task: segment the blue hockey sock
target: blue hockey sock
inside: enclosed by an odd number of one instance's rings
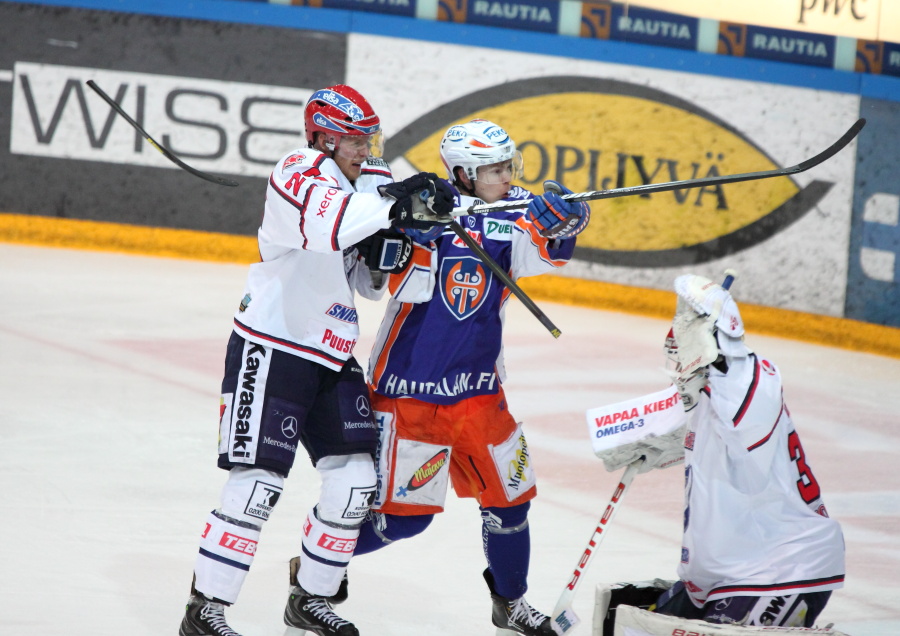
[[[530,557],[530,535],[527,518],[530,502],[509,508],[490,507],[481,509],[483,524],[482,528],[483,546],[489,569],[493,577],[494,585],[494,592],[505,598],[514,599],[522,597],[527,589],[527,579]]]
[[[401,516],[397,515],[377,513],[370,513],[361,528],[354,555],[366,554],[378,550],[395,541],[412,537],[424,531],[432,521],[434,515]]]

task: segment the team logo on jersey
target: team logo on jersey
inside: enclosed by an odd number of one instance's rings
[[[768,375],[773,376],[776,374],[776,370],[774,366],[770,361],[766,360],[762,360],[760,364],[763,371]]]
[[[305,162],[306,158],[305,154],[301,153],[297,153],[291,155],[285,159],[283,165],[283,169],[285,170],[295,165],[301,164]]]
[[[469,256],[446,258],[441,262],[440,276],[442,296],[445,305],[454,317],[461,321],[473,315],[481,305],[486,297],[490,288],[491,277],[477,258]]]

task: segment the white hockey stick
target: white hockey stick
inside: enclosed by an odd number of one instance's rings
[[[563,200],[576,202],[639,195],[683,189],[718,185],[790,175],[808,170],[831,158],[850,143],[864,127],[867,120],[860,118],[837,141],[817,155],[792,166],[778,169],[732,175],[722,175],[702,178],[626,187],[608,190],[593,191],[563,195]],[[456,208],[450,213],[454,216],[480,214],[526,208],[530,201],[513,201]]]
[[[593,533],[576,565],[569,581],[566,585],[551,615],[552,627],[557,634],[562,635],[573,629],[580,621],[572,607],[576,588],[604,537],[606,530],[614,515],[618,505],[645,460],[643,456],[627,466],[608,505],[596,526]]]

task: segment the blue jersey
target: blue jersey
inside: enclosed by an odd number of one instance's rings
[[[496,393],[504,376],[502,356],[502,331],[504,306],[511,293],[451,229],[447,229],[439,238],[427,245],[416,245],[412,262],[404,273],[391,276],[390,287],[392,294],[370,358],[369,378],[375,392],[390,397],[410,397],[436,404],[451,404],[473,396]],[[567,263],[574,251],[575,239],[547,240],[526,218],[523,210],[460,217],[460,223],[466,231],[514,280],[547,272]],[[513,187],[505,200],[529,200],[533,195],[523,188]],[[469,206],[482,201],[457,194],[456,207]]]

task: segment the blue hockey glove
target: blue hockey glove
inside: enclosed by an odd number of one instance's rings
[[[423,230],[411,228],[397,228],[397,230],[407,236],[415,242],[423,245],[427,245],[441,236],[445,229],[445,225],[435,225],[427,230]]]
[[[379,186],[378,191],[383,197],[390,197],[396,200],[390,211],[390,217],[395,228],[401,231],[408,228],[419,230],[429,230],[437,225],[442,226],[454,220],[450,214],[454,206],[454,195],[450,187],[435,174],[422,172],[402,181]]]
[[[562,194],[569,194],[573,192],[555,181],[549,180],[544,182],[545,194],[530,201],[526,214],[528,220],[532,222],[542,236],[553,239],[574,237],[585,229],[589,221],[590,213],[590,207],[584,202],[570,202],[562,198]]]

